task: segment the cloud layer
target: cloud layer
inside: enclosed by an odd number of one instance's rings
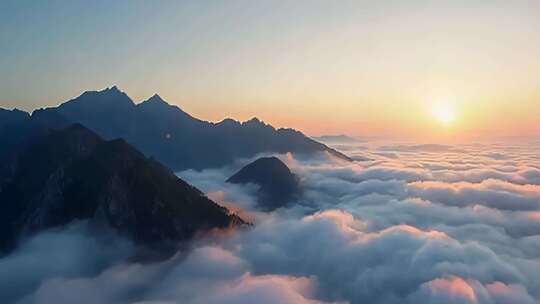
[[[141,263],[129,258],[137,251],[130,243],[110,233],[97,232],[85,223],[75,223],[63,229],[48,231],[23,242],[16,252],[0,259],[0,280],[9,283],[0,286],[0,298],[9,303],[236,303],[467,303],[538,303],[540,296],[540,203],[540,159],[537,147],[496,145],[435,146],[431,145],[386,145],[365,147],[350,145],[347,150],[362,162],[346,163],[324,156],[310,158],[288,155],[280,156],[301,179],[305,195],[289,207],[268,214],[258,211],[254,186],[225,185],[224,180],[248,159],[230,167],[213,170],[180,172],[179,175],[203,190],[220,203],[234,208],[256,223],[253,228],[224,235],[210,235],[194,242],[191,247],[164,261]]]

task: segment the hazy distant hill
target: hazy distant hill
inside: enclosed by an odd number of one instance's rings
[[[241,184],[253,183],[259,186],[258,197],[259,202],[264,209],[271,210],[284,206],[300,194],[300,188],[298,179],[282,161],[275,157],[262,157],[245,166],[226,181],[230,183]]]
[[[190,168],[199,169],[223,166],[240,157],[250,157],[262,152],[284,153],[289,152],[302,153],[327,152],[344,159],[349,159],[345,155],[305,136],[301,132],[291,129],[276,129],[255,118],[242,123],[228,118],[218,123],[212,123],[194,118],[176,106],[170,105],[157,95],[137,105],[125,94],[115,87],[99,91],[86,92],[78,97],[46,111],[59,113],[71,121],[83,124],[107,139],[124,138],[147,155],[152,156],[176,171]]]
[[[147,158],[123,140],[104,141],[97,135],[78,123],[59,130],[54,130],[42,125],[44,131],[37,129],[26,134],[33,139],[21,145],[14,145],[0,164],[0,201],[2,205],[0,216],[0,249],[10,248],[18,236],[33,233],[49,227],[64,225],[76,219],[93,219],[104,222],[135,241],[146,244],[159,244],[192,238],[197,231],[233,226],[245,223],[241,219],[204,196],[202,192],[180,179],[172,172],[157,162]],[[37,124],[28,121],[20,125]],[[7,133],[0,132],[0,138]]]
[[[316,137],[312,137],[313,139],[324,142],[333,143],[349,143],[360,142],[364,142],[364,140],[359,139],[355,138],[345,135],[341,134],[343,135],[325,135]]]

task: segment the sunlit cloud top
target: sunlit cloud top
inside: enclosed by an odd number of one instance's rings
[[[256,116],[275,125],[297,128],[309,134],[344,133],[355,135],[387,135],[434,140],[472,138],[484,136],[535,136],[540,134],[540,2],[531,0],[505,1],[339,1],[162,1],[158,3],[143,1],[44,1],[24,2],[7,0],[0,4],[0,107],[31,109],[57,104],[90,89],[99,89],[116,84],[138,102],[157,92],[168,101],[203,119],[218,120],[229,117],[243,120]]]

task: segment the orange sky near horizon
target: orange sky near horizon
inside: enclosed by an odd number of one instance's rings
[[[123,1],[107,2],[34,3],[21,6],[17,1],[0,4],[0,107],[30,110],[54,105],[72,98],[87,90],[99,90],[116,84],[138,103],[157,92],[166,100],[201,119],[219,121],[228,117],[241,120],[257,117],[277,127],[292,127],[310,135],[343,134],[358,136],[389,136],[397,138],[436,142],[458,141],[511,136],[540,137],[540,2],[531,0],[453,1],[398,0],[394,1],[340,1],[339,5],[332,1],[313,0],[283,1],[197,1],[163,2],[157,7],[145,1]],[[449,104],[453,113],[434,113],[439,103]]]

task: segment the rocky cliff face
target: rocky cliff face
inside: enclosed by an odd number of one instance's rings
[[[243,184],[252,183],[259,186],[258,195],[258,199],[260,204],[263,209],[270,210],[285,206],[289,202],[297,197],[301,193],[298,179],[282,161],[275,157],[263,157],[247,165],[228,179],[228,183]]]
[[[180,179],[169,170],[157,162],[148,158],[121,139],[105,141],[81,125],[75,124],[61,130],[49,130],[16,152],[10,170],[5,170],[1,177],[0,196],[3,211],[0,215],[0,248],[8,249],[14,245],[18,237],[36,232],[46,228],[63,225],[77,219],[86,219],[103,221],[124,235],[140,243],[153,245],[190,239],[199,231],[243,225],[244,221],[209,199],[197,189]]]

